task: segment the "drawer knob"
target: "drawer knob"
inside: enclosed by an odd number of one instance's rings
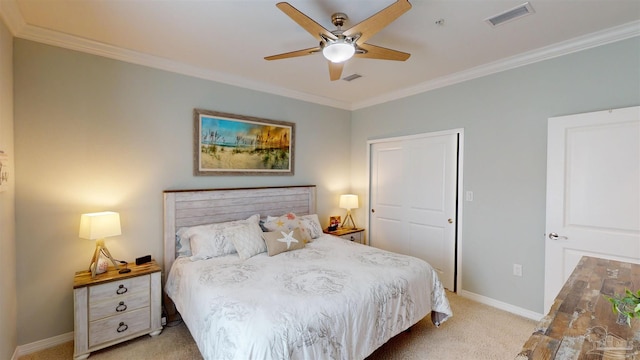
[[[125,286],[121,284],[120,286],[119,284],[119,287],[116,292],[118,295],[126,293],[128,290]]]
[[[124,322],[120,322],[119,327],[118,325],[117,332],[120,333],[121,333],[127,330],[128,328],[128,324],[127,326]]]
[[[127,306],[122,300],[118,305],[115,310],[118,312],[122,312],[126,310],[127,308]]]

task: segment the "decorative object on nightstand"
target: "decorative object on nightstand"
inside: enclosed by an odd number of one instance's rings
[[[337,230],[341,223],[340,216],[331,216],[330,215],[328,231],[333,231]]]
[[[113,267],[96,279],[92,277],[90,271],[81,271],[76,273],[74,279],[74,360],[87,359],[91,352],[128,340],[147,334],[155,336],[162,332],[161,315],[161,269],[154,260],[140,265],[128,264],[129,272],[123,274]]]
[[[359,228],[352,229],[344,228],[339,228],[336,230],[331,230],[328,228],[323,230],[323,232],[329,234],[337,236],[347,240],[353,241],[358,243],[363,244],[363,239],[362,235],[365,229]]]
[[[121,235],[120,218],[118,212],[106,211],[105,212],[89,213],[81,215],[79,234],[80,238],[92,240],[96,240],[96,248],[90,264],[90,270],[92,278],[96,278],[96,274],[100,274],[106,271],[108,264],[105,260],[101,260],[102,255],[111,261],[116,269],[120,270],[118,263],[111,255],[104,243],[104,238],[108,237]],[[131,271],[126,268],[121,270],[123,273]]]
[[[340,196],[339,207],[347,210],[347,213],[341,227],[346,228],[345,224],[348,224],[349,219],[352,225],[351,229],[356,229],[356,226],[351,214],[351,210],[359,208],[358,200],[358,196],[353,194],[345,194]]]

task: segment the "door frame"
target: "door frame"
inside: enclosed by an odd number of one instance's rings
[[[464,137],[464,128],[457,128],[455,129],[401,136],[375,139],[367,141],[367,153],[366,157],[367,161],[366,167],[367,179],[367,185],[365,188],[365,193],[364,200],[366,203],[364,207],[367,211],[365,222],[366,229],[370,229],[371,199],[371,149],[374,144],[397,141],[409,140],[447,135],[458,135],[458,151],[456,197],[456,210],[455,214],[456,218],[455,243],[455,276],[454,293],[462,289],[462,241],[463,205],[464,199],[463,190],[464,186],[463,177]],[[366,245],[371,244],[367,236]]]

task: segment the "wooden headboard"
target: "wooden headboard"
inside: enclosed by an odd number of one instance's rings
[[[259,214],[263,218],[267,216],[279,216],[288,212],[303,215],[316,213],[316,185],[305,185],[303,186],[271,187],[198,190],[170,190],[164,191],[164,270],[167,275],[176,257],[176,230],[183,227],[245,219],[255,214]]]

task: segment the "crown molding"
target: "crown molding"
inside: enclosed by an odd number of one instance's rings
[[[126,49],[103,43],[26,24],[15,36],[24,39],[113,59],[194,77],[209,80],[239,87],[282,96],[342,109],[350,110],[350,104],[348,103],[300,92],[255,81],[225,73],[218,72],[152,55]]]
[[[352,104],[351,110],[356,110],[403,98],[452,85],[508,70],[547,60],[603,45],[631,38],[640,36],[640,21],[635,21],[601,31],[589,34],[520,54],[456,73],[425,82],[418,85],[389,93],[365,101]]]
[[[640,21],[636,21],[562,42],[442,77],[413,86],[354,103],[327,98],[255,81],[245,78],[215,71],[94,41],[87,39],[26,24],[15,0],[1,0],[0,5],[0,16],[15,37],[82,52],[167,71],[285,97],[351,111],[360,109],[407,97],[508,70],[634,37],[640,36]]]
[[[1,0],[0,5],[0,16],[14,36],[23,39],[104,57],[167,71],[253,90],[328,106],[341,109],[351,110],[351,103],[327,98],[271,85],[228,74],[190,65],[160,57],[142,53],[95,41],[30,25],[25,22],[15,0]]]

